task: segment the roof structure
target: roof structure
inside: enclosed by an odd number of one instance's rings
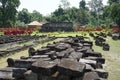
[[[37,22],[39,21],[34,21],[30,23],[29,22],[28,26],[42,26],[44,24]]]

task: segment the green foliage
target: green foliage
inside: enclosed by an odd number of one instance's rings
[[[80,1],[79,6],[79,8],[85,9],[86,8],[86,4],[85,0],[81,0],[83,1]]]
[[[108,22],[112,23],[112,21],[120,26],[120,1],[118,0],[109,0],[109,5],[104,8],[104,14],[103,15],[107,22],[108,24]],[[110,25],[110,24],[109,23],[109,25]]]
[[[0,17],[1,15],[0,20],[1,25],[0,26],[8,27],[9,26],[14,26],[14,24],[16,20],[16,14],[17,12],[16,8],[19,7],[20,3],[20,1],[18,0],[0,0],[0,5],[1,3],[0,8]]]
[[[120,27],[120,4],[116,3],[113,3],[111,6],[111,15],[110,15],[114,22],[118,24]]]
[[[24,22],[25,24],[30,22],[31,20],[30,21],[31,17],[31,16],[27,9],[23,8],[23,10],[21,11],[19,11],[18,15],[18,19],[20,22]]]
[[[102,18],[101,16],[103,15],[103,5],[102,1],[104,0],[92,0],[88,2],[89,8],[90,6],[91,19],[89,20],[92,20],[91,22],[95,22],[95,23],[97,23],[97,27],[98,25],[99,27],[101,23],[100,22]],[[95,24],[94,26],[96,26],[96,24]],[[98,21],[96,22],[96,20]],[[93,16],[93,17],[92,18],[92,16]],[[95,20],[95,21],[94,21],[93,20]],[[93,18],[94,18],[94,19],[93,19]]]
[[[15,26],[17,27],[21,27],[19,28],[23,27],[27,27],[27,23],[26,25],[25,23],[18,20],[17,22],[16,20]]]
[[[62,3],[60,6],[64,9],[68,9],[70,6],[70,2],[69,2],[66,0],[61,0],[61,4]]]
[[[43,15],[38,12],[39,11],[34,10],[31,14],[31,21],[39,21],[39,22],[43,20]]]

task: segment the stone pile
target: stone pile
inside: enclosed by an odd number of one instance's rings
[[[102,33],[96,33],[96,37],[93,33],[89,33],[90,36],[94,38],[95,42],[95,45],[98,46],[102,47],[104,51],[109,51],[110,50],[110,46],[107,42],[106,44],[106,39],[104,39],[108,36],[106,34],[101,32]]]
[[[29,49],[29,57],[20,56],[22,57],[19,59],[13,59],[9,58],[7,61],[9,66],[0,70],[0,79],[7,80],[5,79],[13,80],[11,79],[21,80],[19,79],[26,80],[107,80],[108,76],[108,71],[107,73],[104,69],[103,71],[103,64],[105,64],[105,60],[102,56],[102,54],[98,52],[94,52],[93,48],[92,50],[93,43],[89,41],[84,40],[84,37],[80,36],[76,36],[78,37],[70,37],[62,41],[58,42],[54,42],[53,44],[49,44],[46,46],[36,50],[32,48]],[[1,76],[2,75],[4,76]]]
[[[24,50],[38,44],[50,41],[57,39],[56,37],[49,37],[51,38],[43,36],[38,36],[40,37],[36,36],[38,37],[33,39],[35,39],[33,43],[29,44],[25,44],[22,46],[16,46],[8,48],[4,50],[0,50],[0,57],[2,57],[6,55],[8,55],[12,53],[17,52],[23,50]],[[16,43],[13,43],[10,45],[14,45]],[[35,37],[35,36],[34,35],[34,37]],[[28,37],[28,39],[29,39],[29,38]]]
[[[112,35],[112,39],[115,40],[120,40],[120,33],[113,33]]]

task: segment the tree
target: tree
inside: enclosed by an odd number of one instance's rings
[[[120,4],[118,3],[114,3],[110,6],[111,8],[111,12],[110,17],[112,18],[114,22],[120,26]]]
[[[107,2],[111,5],[114,3],[120,3],[120,0],[110,0]]]
[[[88,23],[89,21],[89,17],[87,9],[85,0],[83,0],[79,2],[79,10],[77,14],[78,14],[77,21],[78,21],[82,24],[80,25],[84,25]]]
[[[61,0],[62,5],[63,9],[68,9],[70,6],[70,2],[69,2],[66,0]]]
[[[18,20],[20,20],[20,21],[25,23],[26,24],[30,22],[31,20],[31,16],[27,9],[23,8],[23,10],[21,11],[19,11],[18,16]]]
[[[114,23],[119,25],[120,27],[120,0],[109,0],[108,3],[109,1],[109,5],[107,5],[104,9],[104,16],[106,19],[106,16],[108,20],[108,18],[113,21],[111,22],[115,22]]]
[[[51,15],[52,16],[47,19],[48,20],[51,22],[64,22],[63,17],[64,19],[65,11],[64,10],[60,5],[59,8],[54,11]]]
[[[86,8],[86,4],[85,0],[81,0],[83,1],[80,1],[79,6],[79,8],[85,9]]]
[[[97,20],[98,26],[100,26],[100,17],[103,13],[103,5],[102,0],[92,0],[88,2],[88,4],[90,8],[90,12],[93,13],[92,17],[93,15]],[[96,16],[97,17],[95,17],[95,16]]]
[[[0,11],[1,19],[0,17],[1,26],[6,26],[4,27],[13,26],[15,23],[16,19],[16,15],[17,11],[16,8],[18,8],[20,4],[20,1],[18,0],[0,0],[0,5],[1,3],[0,7]]]
[[[43,21],[43,18],[42,13],[41,15],[38,11],[34,10],[31,14],[31,21],[40,21],[38,22]]]

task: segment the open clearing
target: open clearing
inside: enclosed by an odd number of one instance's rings
[[[102,53],[104,58],[106,59],[106,63],[104,65],[104,69],[109,72],[109,76],[108,80],[120,80],[120,75],[119,77],[120,73],[120,61],[119,63],[120,59],[120,40],[115,41],[110,38],[112,37],[107,37],[106,39],[108,44],[110,45],[110,51],[104,51],[103,52],[102,47],[99,47],[94,45],[93,48],[96,52],[98,52]],[[25,51],[17,52],[16,53],[5,57],[0,59],[0,68],[2,68],[8,65],[7,64],[6,62],[7,58],[12,58],[17,59],[21,57],[19,56],[28,56],[28,54],[27,50],[23,50]],[[84,32],[74,32],[66,33],[62,32],[60,33],[43,33],[45,36],[45,34],[51,36],[64,37],[69,36],[82,35],[86,35],[84,36],[89,37],[89,35],[87,34],[82,33]],[[53,41],[52,41],[42,44],[39,44],[39,45],[34,48],[37,49],[43,46],[46,46],[47,44],[48,43],[52,43]],[[90,40],[94,42],[94,41],[90,36],[89,41]],[[56,39],[55,41],[58,41],[62,39]],[[42,33],[38,34],[41,35],[42,35]]]

